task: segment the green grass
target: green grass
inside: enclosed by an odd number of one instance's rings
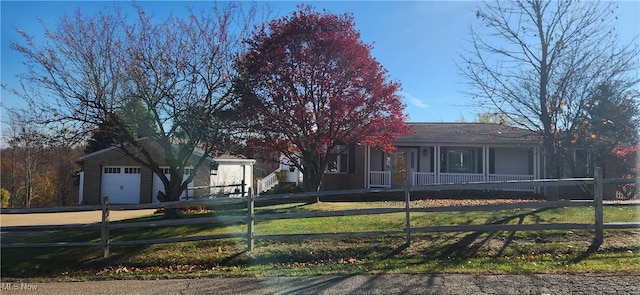
[[[242,239],[231,239],[124,247],[111,247],[110,258],[102,259],[97,248],[62,248],[2,249],[1,273],[3,278],[26,278],[39,280],[64,279],[87,279],[109,277],[156,277],[239,275],[301,275],[367,273],[488,273],[509,274],[532,273],[613,273],[640,274],[640,229],[627,230],[606,230],[604,243],[595,252],[592,247],[594,231],[477,232],[413,234],[411,247],[405,247],[404,235],[363,238],[281,241],[257,240],[254,251],[246,252],[246,242]],[[548,210],[510,210],[491,212],[412,213],[412,227],[420,226],[497,223],[593,223],[593,208],[564,208]],[[355,232],[389,230],[402,230],[404,226],[404,213],[261,221],[255,223],[255,235]],[[117,241],[246,232],[246,224],[215,224],[114,230],[110,234],[112,241]],[[403,207],[400,203],[386,202],[364,203],[323,203],[313,204],[291,204],[256,208],[256,214],[267,214],[312,211],[346,210],[360,208],[376,208]],[[99,241],[99,232],[83,230],[52,233],[33,238],[28,242]],[[640,212],[634,207],[605,207],[605,222],[632,222],[640,219]],[[243,209],[186,214],[185,219],[221,215],[245,215]],[[163,217],[160,213],[133,221],[159,220]]]

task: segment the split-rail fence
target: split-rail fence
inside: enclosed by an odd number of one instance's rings
[[[603,184],[624,184],[638,182],[636,178],[624,179],[603,179],[601,169],[597,168],[593,178],[550,179],[482,183],[444,184],[386,189],[371,189],[268,195],[240,197],[226,197],[207,199],[195,199],[184,201],[134,205],[111,205],[107,196],[101,206],[82,206],[58,208],[2,209],[0,214],[18,214],[93,211],[99,210],[103,213],[101,223],[84,224],[25,226],[13,226],[1,227],[1,231],[46,231],[92,229],[100,230],[101,238],[99,242],[12,243],[2,243],[1,248],[66,247],[100,247],[103,258],[109,256],[109,246],[124,246],[236,238],[244,238],[247,243],[247,250],[252,251],[256,240],[312,239],[345,238],[397,235],[406,235],[406,244],[410,246],[412,233],[444,232],[538,231],[549,230],[595,230],[595,243],[602,243],[604,229],[640,228],[640,221],[620,223],[603,223]],[[410,207],[411,192],[447,190],[498,190],[502,188],[525,187],[554,187],[580,185],[594,185],[594,200],[569,200],[464,206],[427,207],[415,208]],[[411,227],[411,214],[417,212],[456,212],[562,208],[565,207],[594,207],[594,223],[497,224],[459,225],[441,226]],[[405,227],[401,229],[388,229],[379,231],[305,234],[255,235],[255,222],[268,220],[385,214],[405,212]],[[280,214],[255,214],[256,202],[272,204],[297,202],[313,200],[319,197],[362,194],[383,194],[385,193],[404,193],[405,207],[392,208],[359,209],[319,212],[284,213]],[[221,206],[223,205],[246,206],[246,216],[222,216],[124,223],[110,223],[109,212],[116,210],[130,210],[172,208],[199,206]],[[156,239],[125,241],[110,241],[109,236],[110,230],[126,228],[148,228],[171,226],[213,224],[214,223],[246,223],[246,232]]]

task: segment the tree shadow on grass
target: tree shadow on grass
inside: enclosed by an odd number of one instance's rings
[[[493,238],[497,236],[497,232],[490,232],[482,238],[483,232],[474,232],[467,235],[458,241],[450,245],[443,250],[440,256],[440,258],[444,260],[452,257],[458,259],[464,259],[473,257],[477,255],[479,250]],[[550,208],[546,208],[544,209],[507,217],[490,223],[488,224],[504,224],[517,219],[517,224],[523,224],[526,217],[533,216],[536,218],[535,223],[539,223],[541,220],[537,213],[552,209]],[[570,260],[571,263],[578,263],[588,258],[599,250],[603,242],[594,239],[588,248],[578,256]],[[501,257],[509,246],[512,246],[515,239],[515,235],[516,231],[510,231],[503,244],[493,257]]]
[[[458,241],[450,245],[443,250],[439,258],[447,259],[454,257],[460,259],[470,258],[477,255],[478,251],[497,235],[497,231],[490,232],[480,239],[486,232],[476,231],[465,236]],[[550,209],[547,208],[543,209],[506,217],[487,224],[493,225],[506,224],[514,220],[517,220],[517,224],[523,224],[526,217],[535,216],[535,222],[538,223],[542,220],[537,214]],[[496,256],[502,255],[507,248],[513,243],[515,236],[515,231],[511,231],[505,240],[502,246],[497,252]]]

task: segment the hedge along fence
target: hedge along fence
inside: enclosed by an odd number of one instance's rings
[[[91,211],[102,210],[102,222],[97,224],[25,226],[2,227],[2,231],[41,231],[87,229],[100,229],[101,235],[100,242],[19,243],[9,244],[1,244],[2,248],[59,247],[100,247],[102,256],[108,258],[110,246],[124,246],[236,238],[244,238],[247,242],[247,250],[253,250],[255,240],[288,240],[367,237],[393,235],[406,235],[406,246],[410,246],[412,233],[438,232],[457,232],[528,231],[580,229],[585,230],[595,229],[595,244],[600,245],[603,241],[603,229],[640,228],[640,222],[622,223],[603,223],[603,184],[608,183],[624,184],[637,182],[637,179],[602,179],[601,169],[596,169],[595,178],[539,180],[433,185],[392,189],[373,189],[269,195],[257,197],[202,199],[156,204],[126,205],[111,205],[107,196],[101,206],[91,206],[56,208],[24,209],[2,209],[1,214],[16,214]],[[594,199],[581,201],[570,200],[487,205],[410,208],[411,192],[447,190],[493,189],[536,186],[543,187],[576,186],[574,185],[594,185]],[[502,224],[459,225],[418,227],[411,228],[411,214],[418,212],[459,212],[525,209],[549,209],[564,207],[594,207],[594,223]],[[401,229],[392,229],[379,231],[303,234],[255,235],[255,221],[344,216],[371,215],[397,213],[405,213],[405,227]],[[317,212],[271,214],[255,214],[255,203],[280,204],[312,200],[324,196],[375,193],[399,193],[404,192],[405,202],[404,208],[384,208],[344,210]],[[221,206],[224,205],[237,205],[246,206],[246,216],[223,216],[128,223],[109,223],[109,212],[116,210],[126,210],[172,208],[196,206]],[[213,223],[247,223],[246,232],[210,235],[126,241],[110,241],[109,235],[111,230],[125,228],[150,228],[166,226],[200,225]]]

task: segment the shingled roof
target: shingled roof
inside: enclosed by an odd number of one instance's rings
[[[399,142],[423,142],[446,143],[469,143],[473,142],[482,143],[499,143],[522,144],[539,144],[541,138],[534,132],[519,128],[499,124],[483,123],[408,123],[412,130],[412,134],[404,136],[397,140]]]

